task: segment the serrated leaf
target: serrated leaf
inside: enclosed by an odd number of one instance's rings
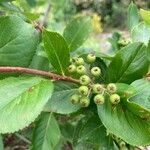
[[[69,46],[70,51],[73,51],[80,47],[88,37],[91,31],[91,21],[89,17],[78,17],[74,19],[66,26],[66,27],[64,31],[63,35],[65,38]]]
[[[140,15],[141,15],[143,20],[149,25],[150,25],[150,11],[146,10],[140,9]]]
[[[128,21],[127,21],[129,29],[131,30],[138,24],[140,19],[137,6],[132,2],[131,2],[128,8],[128,16],[127,14],[128,18]]]
[[[28,67],[34,55],[38,44],[39,38],[37,31],[29,24],[23,21],[20,17],[14,16],[7,16],[5,17],[0,17],[0,66],[13,66]]]
[[[129,100],[132,102],[136,103],[141,106],[148,110],[149,110],[149,114],[148,118],[150,119],[150,81],[149,81],[145,79],[142,79],[134,81],[131,85],[137,90],[137,94],[133,97],[132,96]]]
[[[59,143],[61,134],[60,131],[58,124],[56,120],[52,114],[53,113],[43,113],[40,118],[38,122],[37,123],[37,124],[33,133],[32,143],[31,150],[54,150],[57,144]]]
[[[80,109],[80,106],[79,105],[75,105],[71,103],[70,99],[72,95],[78,92],[78,87],[74,84],[61,81],[57,81],[53,84],[55,84],[54,92],[51,98],[46,105],[44,111],[49,111],[61,114],[67,114],[75,112],[79,109]]]
[[[134,27],[131,33],[131,35],[133,42],[142,42],[146,45],[148,45],[148,44],[150,37],[150,26],[146,24],[143,22],[141,22],[141,23]]]
[[[98,113],[100,118],[105,126],[108,130],[108,132],[112,133],[124,140],[126,142],[130,144],[135,146],[144,145],[148,145],[150,142],[150,123],[149,121],[142,118],[141,117],[139,113],[141,113],[140,111],[145,109],[136,103],[132,101],[130,101],[130,97],[132,98],[133,95],[137,92],[134,87],[131,86],[126,84],[118,83],[117,85],[118,89],[117,93],[121,96],[121,101],[116,107],[111,105],[111,104],[108,96],[107,98],[104,105],[98,106]],[[127,94],[131,94],[130,96]]]
[[[39,77],[23,77],[15,78],[11,77],[0,81],[0,100],[1,98],[0,105],[0,133],[8,133],[17,131],[27,126],[36,119],[36,117],[40,114],[48,100],[51,97],[53,89],[53,85],[50,80],[46,80]]]
[[[44,29],[43,34],[43,39],[45,50],[48,56],[48,58],[50,62],[56,70],[60,73],[64,75],[66,71],[69,64],[70,58],[69,53],[69,49],[67,44],[63,37],[58,33],[54,32],[46,31],[48,30]]]
[[[147,58],[146,47],[144,46],[140,43],[132,43],[125,47],[120,50],[113,59],[108,68],[107,75],[107,82],[115,82],[130,83],[137,79],[142,78],[144,74],[148,71],[148,63],[149,65]]]
[[[73,140],[76,140],[73,142],[77,142],[75,148],[78,149],[78,147],[84,145],[89,144],[90,147],[94,147],[92,149],[96,148],[96,147],[100,149],[107,149],[112,150],[116,149],[114,147],[113,141],[111,137],[107,136],[106,130],[99,118],[95,115],[96,116],[92,116],[87,119],[83,121],[78,123],[77,127],[79,128],[75,129],[79,131],[80,132],[74,132],[74,136],[79,137]],[[78,135],[75,135],[76,134]]]

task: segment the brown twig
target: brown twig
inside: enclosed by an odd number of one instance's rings
[[[150,81],[150,73],[149,73],[147,74],[146,74],[145,78]]]
[[[2,73],[11,72],[24,73],[36,75],[38,75],[50,78],[54,80],[61,80],[75,83],[79,84],[80,83],[79,80],[75,79],[72,78],[67,76],[63,76],[53,73],[40,70],[26,68],[18,67],[0,67],[0,73],[4,72]]]

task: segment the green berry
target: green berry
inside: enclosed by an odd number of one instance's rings
[[[93,54],[88,54],[87,57],[87,62],[92,63],[94,63],[96,59],[96,56]]]
[[[120,141],[119,143],[119,147],[121,147],[121,148],[126,146],[126,143],[124,141]]]
[[[71,73],[77,72],[76,71],[76,66],[75,65],[71,65],[68,67],[68,71]]]
[[[104,89],[103,85],[99,84],[94,84],[92,88],[94,93],[98,93],[101,94],[104,90]]]
[[[110,102],[115,105],[119,103],[120,101],[120,96],[117,94],[114,94],[110,95]]]
[[[97,104],[103,104],[105,101],[105,99],[103,95],[101,94],[97,94],[94,98],[94,102]]]
[[[84,63],[84,59],[82,58],[76,58],[75,62],[77,66],[78,65],[83,65]]]
[[[80,99],[80,103],[82,107],[88,107],[90,103],[90,102],[89,98],[85,97],[83,97]]]
[[[113,83],[111,83],[107,85],[107,91],[111,94],[112,94],[116,93],[117,89],[116,85]]]
[[[79,93],[86,96],[87,94],[88,96],[88,92],[89,90],[87,86],[80,86],[79,89]]]
[[[100,76],[101,74],[101,69],[98,67],[93,67],[91,70],[91,74],[96,77]]]
[[[83,85],[88,85],[91,81],[91,79],[86,75],[84,75],[80,77],[80,84]]]
[[[71,96],[71,99],[70,99],[73,104],[75,104],[79,103],[79,95],[77,94],[75,94]]]
[[[86,68],[82,65],[81,65],[77,67],[77,73],[81,75],[86,73]]]

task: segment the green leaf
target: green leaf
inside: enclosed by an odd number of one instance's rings
[[[46,31],[48,30],[44,29],[43,34],[43,38],[45,50],[48,56],[48,58],[50,62],[56,70],[60,73],[64,75],[66,71],[69,64],[70,58],[69,53],[69,49],[67,44],[63,37],[58,33],[54,32]]]
[[[113,141],[111,138],[112,137],[107,136],[106,130],[102,123],[98,117],[93,115],[94,116],[92,116],[86,120],[85,120],[81,122],[78,123],[80,124],[76,126],[79,128],[75,130],[77,130],[80,132],[74,132],[74,136],[76,136],[77,137],[74,142],[77,142],[77,146],[75,147],[77,147],[82,143],[83,145],[88,144],[92,147],[93,147],[97,148],[96,147],[100,149],[105,149],[114,150],[114,146]],[[78,135],[75,135],[76,134]]]
[[[146,45],[147,45],[150,39],[150,26],[146,24],[143,22],[134,27],[131,33],[131,35],[133,42],[142,42]]]
[[[146,47],[144,46],[140,43],[132,43],[134,44],[129,44],[129,45],[121,49],[116,55],[113,59],[108,68],[107,75],[107,82],[115,82],[130,83],[137,79],[142,78],[144,74],[148,71],[148,63],[146,51]]]
[[[53,89],[53,85],[50,80],[46,80],[39,77],[23,77],[15,78],[11,77],[0,81],[0,100],[1,98],[0,105],[0,133],[8,133],[17,131],[27,126],[36,119],[36,117],[40,114],[48,100],[51,97]]]
[[[10,2],[15,0],[0,0],[0,2]]]
[[[149,25],[150,25],[150,11],[146,10],[140,9],[140,15],[141,15],[143,20]]]
[[[67,114],[75,112],[79,109],[80,109],[80,106],[79,105],[75,105],[70,102],[70,97],[74,94],[78,92],[78,87],[74,84],[61,81],[56,81],[55,84],[54,92],[51,98],[46,105],[44,110],[47,111],[49,111],[62,114]]]
[[[128,8],[128,16],[127,14],[128,18],[128,21],[127,21],[129,29],[131,30],[138,24],[140,19],[137,6],[132,2],[131,3]]]
[[[3,142],[2,137],[0,134],[0,150],[4,150]]]
[[[135,115],[130,111],[127,108],[126,110],[126,106],[119,104],[114,108],[111,105],[109,99],[107,99],[104,105],[100,105],[96,107],[98,107],[98,112],[99,116],[103,123],[106,128],[107,128],[108,132],[112,133],[124,140],[126,142],[134,146],[142,146],[150,144],[150,122],[139,117],[140,116]],[[122,98],[121,101],[124,101]]]
[[[66,26],[66,27],[63,34],[69,46],[70,51],[73,51],[80,47],[88,37],[91,31],[91,19],[88,17],[78,17],[74,19]]]
[[[7,16],[5,17],[0,17],[0,66],[13,66],[28,67],[36,50],[38,44],[39,38],[37,31],[29,24],[23,21],[20,17],[14,16]]]
[[[58,124],[56,120],[52,114],[53,113],[43,113],[40,118],[38,122],[37,123],[37,124],[33,133],[32,143],[31,150],[54,150],[57,144],[59,143],[61,134],[60,131]]]
[[[149,110],[149,117],[147,118],[150,118],[150,81],[149,81],[145,79],[142,79],[134,81],[131,85],[137,90],[137,94],[133,97],[132,96],[129,100],[132,102],[136,103],[141,106],[148,110]]]

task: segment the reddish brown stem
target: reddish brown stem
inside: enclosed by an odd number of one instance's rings
[[[79,80],[75,79],[72,78],[67,76],[63,76],[53,73],[40,70],[26,68],[18,67],[0,67],[0,73],[5,72],[3,73],[9,72],[13,72],[24,73],[43,76],[50,78],[54,80],[61,80],[75,83],[79,84]]]

